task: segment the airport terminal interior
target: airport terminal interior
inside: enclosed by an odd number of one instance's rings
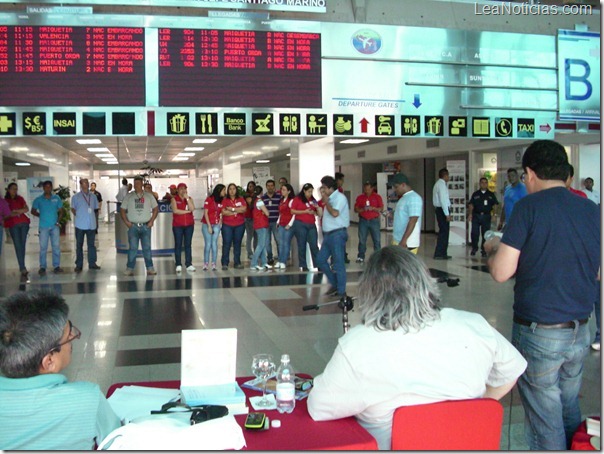
[[[252,271],[243,240],[241,269],[202,270],[204,245],[200,222],[203,202],[214,185],[288,178],[297,193],[306,181],[318,188],[324,174],[345,173],[344,192],[351,204],[362,191],[364,181],[373,182],[385,201],[393,195],[386,176],[404,171],[424,201],[419,256],[439,282],[442,306],[479,313],[509,341],[512,330],[514,279],[500,285],[490,276],[485,256],[470,254],[466,201],[484,176],[501,202],[508,167],[520,170],[522,152],[535,139],[555,139],[564,145],[576,172],[573,187],[580,190],[588,176],[599,191],[601,170],[599,92],[594,89],[598,115],[575,119],[559,115],[556,49],[557,30],[597,34],[599,43],[600,11],[598,2],[543,1],[548,5],[574,4],[593,7],[591,15],[492,17],[476,13],[476,5],[489,5],[488,1],[329,0],[306,3],[327,5],[324,11],[237,8],[200,8],[191,0],[178,7],[165,0],[143,2],[146,6],[118,5],[98,0],[83,5],[83,15],[99,27],[124,23],[147,28],[146,51],[162,61],[161,41],[181,26],[196,28],[196,19],[246,29],[284,30],[291,19],[305,34],[322,33],[323,92],[294,90],[292,105],[280,106],[278,96],[259,108],[253,103],[265,94],[232,78],[227,85],[207,89],[205,96],[233,96],[224,105],[221,98],[206,107],[187,103],[186,83],[154,62],[145,62],[148,80],[141,93],[106,85],[116,97],[141,96],[141,103],[101,106],[97,102],[61,104],[52,94],[34,91],[54,105],[6,104],[0,94],[0,172],[4,185],[17,181],[20,195],[30,195],[31,186],[49,178],[75,195],[80,177],[94,181],[103,197],[96,241],[99,270],[75,271],[75,227],[69,222],[60,240],[62,273],[39,275],[39,234],[33,223],[27,239],[25,260],[29,275],[21,275],[8,230],[4,234],[0,258],[0,299],[19,291],[50,290],[60,293],[70,306],[70,319],[83,335],[73,343],[72,363],[64,372],[68,379],[97,382],[104,393],[114,383],[177,380],[181,374],[181,330],[237,327],[237,376],[250,376],[254,353],[289,354],[295,370],[315,376],[323,371],[343,333],[343,317],[335,299],[325,295],[331,285],[318,270],[300,271],[295,260],[284,270]],[[125,276],[127,242],[115,202],[121,179],[143,174],[162,198],[171,184],[186,183],[195,202],[195,230],[192,243],[194,271],[176,272],[172,253],[153,255],[156,276],[148,276],[139,254],[133,276]],[[448,260],[434,260],[437,227],[431,193],[440,167],[451,166],[454,225]],[[69,12],[23,12],[27,2],[0,2],[0,81],[3,19],[12,27],[54,25],[64,17],[68,24],[86,25]],[[601,352],[590,349],[584,364],[580,403],[583,417],[602,414]],[[503,398],[504,422],[500,447],[505,450],[528,450],[523,431],[524,411],[516,388]],[[349,56],[364,51],[361,38],[374,37],[372,26],[386,36],[409,39],[418,32],[404,27],[432,27],[422,36],[430,43],[448,44],[433,53],[418,45],[386,46],[378,56]],[[357,262],[358,218],[352,211],[348,242],[347,293],[354,298],[365,264]],[[173,245],[170,223],[157,221],[153,248],[169,250]],[[493,51],[471,61],[464,42]],[[231,125],[247,118],[249,131],[234,134],[227,129],[227,116]],[[392,241],[392,226],[382,220],[381,241],[384,246]],[[417,121],[425,120],[417,137],[412,137],[410,122]],[[293,134],[291,117],[305,123],[302,133]],[[385,76],[386,63],[398,65],[394,77]],[[349,313],[352,327],[360,323],[359,310]],[[158,88],[158,80],[168,80],[173,91]],[[48,132],[36,130],[44,113]],[[501,42],[499,33],[515,34],[510,42]],[[592,340],[596,330],[594,316],[588,321]],[[587,87],[587,79],[575,74],[574,82]],[[318,310],[303,311],[304,305],[321,304]],[[48,1],[36,6],[56,7],[60,2]],[[599,53],[584,51],[599,64]],[[368,69],[370,59],[376,59],[377,69]],[[374,250],[371,240],[367,240],[368,255]],[[366,35],[348,36],[362,28]]]

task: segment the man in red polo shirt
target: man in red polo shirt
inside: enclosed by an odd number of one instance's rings
[[[384,209],[382,197],[374,191],[373,185],[369,182],[365,182],[362,194],[357,197],[354,208],[355,212],[359,215],[358,238],[359,238],[357,263],[364,263],[368,233],[370,233],[375,251],[381,250],[380,231],[380,214]]]

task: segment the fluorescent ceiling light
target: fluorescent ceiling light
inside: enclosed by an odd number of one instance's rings
[[[106,164],[115,165],[119,163],[116,159],[115,161],[106,161]]]
[[[204,147],[186,147],[185,146],[184,151],[201,151],[205,149]]]
[[[243,155],[234,155],[228,158],[231,160],[234,160],[243,158]]]
[[[277,146],[264,146],[260,148],[264,151],[275,151],[279,149],[279,147]]]
[[[53,158],[44,158],[43,160],[47,162],[57,162],[57,159]]]
[[[99,139],[77,139],[76,142],[83,145],[88,144],[100,144],[103,142]]]
[[[368,139],[347,139],[339,142],[341,144],[358,144],[362,143],[367,142],[370,140]]]
[[[256,163],[270,163],[270,160],[256,160]]]
[[[205,138],[201,139],[195,139],[194,138],[193,143],[207,143],[209,144],[214,143],[218,140],[216,139],[208,139]]]
[[[179,157],[192,157],[196,155],[195,153],[180,153],[176,156]]]
[[[106,180],[110,179],[110,176],[104,175],[99,178],[102,180]]]
[[[179,178],[189,178],[189,175],[187,174],[181,174],[180,173]]]
[[[113,157],[104,157],[106,158],[101,158],[101,160],[106,162],[109,161],[117,161],[117,159]]]
[[[251,155],[255,156],[261,154],[260,152],[254,151],[243,151],[242,154],[245,155]]]
[[[93,153],[102,152],[109,152],[110,150],[106,147],[91,147],[87,148],[88,151]]]
[[[291,153],[287,153],[286,156],[289,157],[291,156]]]
[[[29,148],[25,147],[17,146],[12,146],[14,147],[10,147],[9,150],[10,151],[16,152],[29,151]]]
[[[182,157],[176,156],[176,157],[172,159],[175,161],[186,161],[190,159],[187,157]]]
[[[27,153],[27,156],[34,157],[42,157],[42,159],[45,155],[41,153]]]
[[[16,162],[15,165],[18,166],[30,166],[31,164],[27,162]]]
[[[99,154],[94,155],[99,158],[110,158],[115,159],[115,157],[110,153],[104,153]]]

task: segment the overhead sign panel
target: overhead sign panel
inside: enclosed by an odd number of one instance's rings
[[[188,29],[161,28],[158,33],[159,61],[159,106],[255,107],[287,107],[308,108],[321,107],[321,36],[317,33],[275,32],[246,30]]]
[[[584,121],[600,121],[600,33],[567,30],[558,30],[558,69],[559,91],[559,118],[563,120]]]
[[[0,26],[0,106],[145,106],[144,28],[105,27],[34,26]]]

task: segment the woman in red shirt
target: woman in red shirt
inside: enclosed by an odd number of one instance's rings
[[[202,219],[202,231],[204,239],[204,260],[203,271],[207,270],[211,251],[211,256],[212,260],[211,264],[212,270],[216,270],[218,239],[221,229],[221,217],[224,197],[226,196],[226,187],[222,184],[217,184],[214,189],[211,195],[207,197],[204,203],[204,215]]]
[[[25,266],[25,254],[26,242],[30,223],[30,219],[25,213],[29,212],[29,208],[25,200],[17,194],[18,188],[17,184],[13,182],[8,185],[5,197],[11,211],[11,215],[4,220],[4,226],[8,228],[13,242],[20,270],[22,276],[27,276],[28,272]]]
[[[279,217],[277,221],[278,228],[279,260],[275,267],[277,269],[285,269],[287,265],[287,261],[290,254],[291,244],[291,240],[294,234],[294,230],[292,227],[296,216],[292,214],[291,209],[295,195],[293,188],[290,184],[284,184],[281,189],[282,198],[279,207]]]
[[[249,260],[252,258],[253,252],[257,246],[257,236],[254,230],[253,225],[252,210],[253,212],[253,202],[255,198],[255,187],[256,185],[254,181],[249,181],[247,185],[245,196],[246,205],[247,209],[245,213],[245,221],[246,243],[246,249]],[[253,250],[252,247],[252,239],[253,241]]]
[[[258,184],[255,188],[255,197],[253,203],[252,215],[254,231],[257,238],[257,245],[251,260],[251,269],[261,271],[272,268],[267,262],[267,246],[269,227],[269,213],[261,197],[263,189]],[[257,265],[260,259],[261,265]]]
[[[233,183],[229,183],[227,190],[227,197],[223,200],[222,215],[222,237],[223,241],[221,261],[222,265],[222,270],[228,270],[230,249],[233,245],[234,264],[234,268],[239,269],[243,269],[241,262],[241,247],[243,236],[245,232],[245,213],[247,209],[247,204],[243,197],[238,196],[237,186]]]
[[[185,264],[187,271],[193,272],[197,270],[192,263],[192,257],[191,246],[194,229],[194,222],[193,213],[195,206],[192,198],[188,196],[186,183],[180,183],[177,187],[177,193],[170,201],[173,217],[172,229],[174,234],[175,250],[176,272],[179,273],[182,271],[181,258],[184,239],[185,260]]]
[[[317,239],[318,235],[315,223],[316,217],[322,215],[322,211],[313,195],[314,186],[307,182],[292,203],[291,212],[295,217],[293,227],[298,245],[298,258],[300,271],[309,271],[306,260],[306,244],[310,247],[312,261],[314,267],[316,263],[316,258],[319,252],[318,248]]]

